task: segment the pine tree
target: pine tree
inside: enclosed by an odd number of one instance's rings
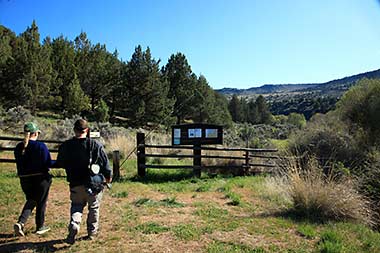
[[[198,79],[195,88],[195,95],[193,101],[193,102],[196,106],[192,116],[195,122],[210,122],[210,117],[215,113],[215,97],[213,91],[208,85],[208,83],[205,77],[201,75]]]
[[[169,92],[169,97],[175,101],[174,108],[174,115],[177,119],[178,124],[186,118],[192,115],[195,109],[193,108],[197,105],[191,100],[194,98],[195,86],[197,82],[197,78],[192,72],[191,67],[188,63],[185,55],[181,53],[177,53],[170,56],[168,62],[162,70],[163,73],[167,79],[170,87]]]
[[[118,52],[116,49],[112,54],[108,54],[108,57],[106,58],[107,74],[107,78],[106,82],[108,83],[107,86],[110,90],[107,96],[104,97],[105,102],[109,105],[109,116],[112,117],[115,115],[116,108],[119,111],[123,111],[125,106],[123,102],[124,100],[123,98],[127,96],[123,91],[124,82],[123,78],[125,74],[126,68],[126,64],[118,59]]]
[[[20,67],[18,83],[17,87],[26,92],[24,98],[26,103],[30,108],[33,114],[35,113],[38,106],[44,103],[49,92],[51,82],[55,78],[50,59],[50,44],[46,43],[42,46],[39,41],[40,37],[36,23],[33,20],[31,27],[28,27],[25,32],[21,34],[21,41],[19,51],[16,60]]]
[[[229,102],[228,108],[231,115],[233,121],[236,122],[240,122],[242,118],[242,113],[241,104],[239,99],[236,94],[234,94]]]
[[[127,100],[128,106],[127,115],[131,120],[132,123],[139,126],[147,124],[149,122],[158,123],[170,113],[172,107],[172,103],[171,99],[168,99],[168,93],[169,89],[167,81],[161,77],[159,69],[159,62],[153,59],[152,58],[149,47],[144,53],[140,45],[135,48],[135,51],[127,65],[126,80],[127,86],[125,87],[128,91],[124,92],[128,94]]]
[[[261,120],[261,118],[259,114],[257,105],[255,100],[253,98],[249,100],[247,106],[247,113],[248,117],[247,118],[247,122],[253,124],[258,124]]]
[[[14,88],[17,87],[17,83],[16,79],[18,66],[16,61],[14,57],[14,49],[17,43],[17,38],[15,34],[9,29],[5,27],[0,25],[0,90],[1,88],[0,97],[0,104],[4,105],[5,107],[9,107],[17,105],[17,102],[14,98],[18,97],[16,92],[14,92]]]
[[[74,78],[76,72],[75,61],[75,55],[74,44],[62,36],[60,36],[52,41],[52,50],[51,59],[53,68],[56,72],[57,76],[53,85],[52,85],[50,93],[53,98],[53,100],[56,104],[56,106],[60,106],[60,111],[66,110],[66,105],[65,103],[68,99],[68,95],[65,88]]]
[[[66,110],[65,112],[66,116],[70,117],[74,115],[80,114],[83,111],[88,109],[89,107],[89,99],[84,93],[80,86],[79,81],[76,74],[74,72],[74,77],[67,87],[65,87],[65,92],[67,95],[64,102],[66,106]]]
[[[195,107],[194,115],[192,117],[195,122],[208,123],[224,125],[231,125],[231,117],[228,111],[227,105],[228,103],[225,97],[221,96],[212,89],[209,85],[206,78],[202,74],[198,79],[196,87],[195,86],[196,91],[193,102],[196,106]]]
[[[271,122],[272,116],[269,110],[269,108],[266,102],[264,97],[261,94],[256,100],[256,104],[259,116],[260,121],[256,123],[268,124]]]
[[[232,119],[228,109],[228,102],[226,98],[222,95],[216,92],[214,92],[216,109],[216,113],[212,115],[211,120],[211,122],[213,122],[216,124],[223,125],[227,127],[233,126],[232,125]]]

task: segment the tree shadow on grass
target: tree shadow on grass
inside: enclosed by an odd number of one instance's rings
[[[14,240],[5,242],[0,244],[0,252],[18,252],[26,250],[34,252],[53,252],[64,251],[68,249],[71,245],[66,244],[63,239],[59,239],[46,241],[42,242],[13,242],[18,239],[16,237]],[[0,236],[4,236],[1,238],[9,238],[14,235],[12,235],[0,234]],[[80,238],[78,238],[77,241],[83,240],[86,238],[84,237]]]
[[[153,183],[177,182],[194,178],[194,176],[191,170],[185,170],[177,169],[173,170],[163,169],[155,169],[153,170],[148,170],[145,176],[145,177],[134,176],[134,177],[127,179],[133,182],[139,182],[148,184]]]
[[[277,210],[275,211],[270,211],[256,215],[253,215],[257,218],[271,218],[269,217],[278,218],[282,218],[291,220],[294,222],[299,223],[303,223],[308,222],[306,223],[321,224],[325,224],[328,222],[333,220],[333,219],[326,217],[322,217],[319,215],[312,213],[309,214],[300,212],[295,210]]]
[[[216,173],[212,173],[208,171],[202,171],[202,177],[200,178],[195,177],[192,170],[188,169],[151,169],[147,171],[145,177],[141,177],[137,175],[133,177],[129,178],[120,178],[117,182],[124,182],[128,181],[146,183],[144,184],[157,183],[178,182],[188,180],[191,182],[197,182],[200,180],[205,180],[217,177],[224,178],[230,178],[238,176],[231,173],[222,173],[220,174]]]
[[[14,237],[14,234],[6,234],[0,233],[0,245],[8,242],[16,241],[17,239],[18,238]]]

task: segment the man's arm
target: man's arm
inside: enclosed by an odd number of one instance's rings
[[[65,155],[64,148],[64,143],[60,145],[58,152],[57,158],[54,162],[52,159],[51,164],[51,168],[64,168],[64,159]]]
[[[101,162],[100,167],[101,167],[101,171],[100,171],[104,176],[106,180],[106,183],[110,183],[112,180],[112,171],[110,167],[108,158],[104,148],[100,143],[98,143],[99,147],[98,155]]]

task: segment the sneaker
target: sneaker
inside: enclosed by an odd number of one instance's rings
[[[24,231],[23,232],[24,225],[21,223],[18,222],[14,224],[14,229],[15,235],[20,236],[25,236]]]
[[[77,226],[73,224],[70,224],[69,229],[69,233],[65,241],[67,242],[65,243],[71,244],[71,245],[75,243],[75,236],[77,235],[78,231],[79,230]]]
[[[97,233],[95,233],[91,232],[93,233],[88,233],[88,237],[87,235],[86,240],[91,240],[89,241],[95,240],[96,236],[97,238]]]
[[[41,226],[43,227],[38,228],[36,232],[36,234],[41,235],[51,230],[50,229],[50,228],[46,226]]]

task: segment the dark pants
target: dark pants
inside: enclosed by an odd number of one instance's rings
[[[24,206],[20,216],[17,222],[25,224],[28,218],[36,206],[36,212],[35,219],[36,227],[37,229],[41,228],[44,224],[45,219],[46,205],[49,191],[52,180],[50,175],[43,175],[39,176],[24,177],[20,178],[21,187],[26,197],[26,202]]]

